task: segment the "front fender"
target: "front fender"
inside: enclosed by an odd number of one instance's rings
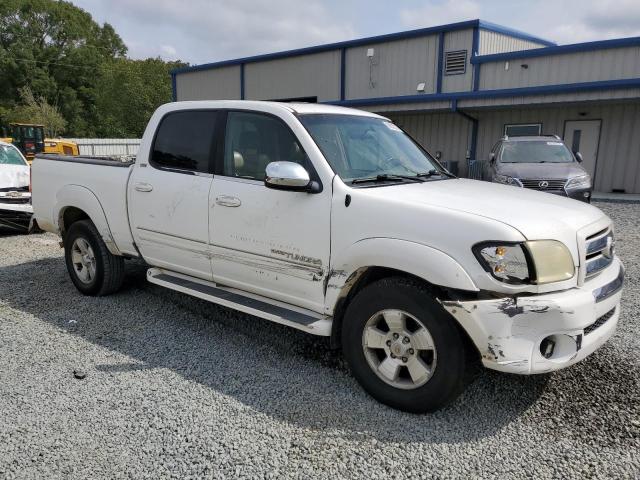
[[[56,199],[56,203],[53,208],[52,217],[56,223],[55,226],[57,230],[61,235],[65,233],[64,230],[63,217],[66,209],[73,207],[82,210],[90,219],[93,222],[110,252],[115,255],[122,255],[114,240],[104,211],[98,199],[92,191],[85,187],[77,185],[66,185],[57,192]]]
[[[351,282],[358,272],[369,267],[381,267],[399,270],[423,279],[433,285],[469,291],[475,291],[479,290],[467,273],[457,261],[445,253],[434,248],[414,242],[390,238],[371,238],[359,241],[353,244],[345,250],[338,253],[335,259],[331,261],[332,267],[328,275],[325,305],[327,313],[331,314],[337,302],[351,286]]]

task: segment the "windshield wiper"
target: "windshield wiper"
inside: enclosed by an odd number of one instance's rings
[[[444,171],[438,171],[435,169],[433,169],[426,172],[416,174],[417,177],[425,178],[429,178],[435,176],[445,176],[453,178],[455,177],[454,175]]]
[[[395,182],[403,180],[409,180],[415,182],[423,182],[426,181],[416,176],[396,175],[380,174],[374,177],[365,177],[353,179],[350,184],[366,183],[371,182],[380,182],[393,181]]]

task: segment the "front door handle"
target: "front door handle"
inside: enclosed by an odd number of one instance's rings
[[[242,204],[241,203],[240,199],[230,196],[223,195],[221,196],[216,197],[216,204],[223,206],[230,207],[238,207]]]
[[[151,184],[145,183],[137,183],[133,186],[135,190],[141,192],[150,192],[153,190],[153,186]]]

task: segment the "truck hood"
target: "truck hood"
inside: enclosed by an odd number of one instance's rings
[[[492,219],[515,228],[527,239],[559,239],[568,240],[570,236],[575,244],[577,230],[605,218],[604,213],[597,208],[585,203],[556,195],[504,185],[469,179],[451,179],[447,180],[384,186],[367,189],[366,196],[386,198],[391,202],[412,206],[426,205],[433,207],[459,211]]]
[[[30,167],[25,165],[12,165],[2,164],[0,167],[0,189],[17,188],[29,186]]]
[[[586,174],[586,171],[575,161],[570,163],[499,163],[497,166],[497,173],[517,178],[526,179],[566,179]]]

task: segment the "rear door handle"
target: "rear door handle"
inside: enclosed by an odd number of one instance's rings
[[[230,207],[238,207],[242,204],[241,203],[240,199],[230,196],[223,195],[221,196],[216,197],[216,204],[223,206]]]
[[[136,183],[135,185],[134,183],[134,188],[136,191],[143,192],[150,192],[153,190],[153,186],[151,184],[145,183]]]

